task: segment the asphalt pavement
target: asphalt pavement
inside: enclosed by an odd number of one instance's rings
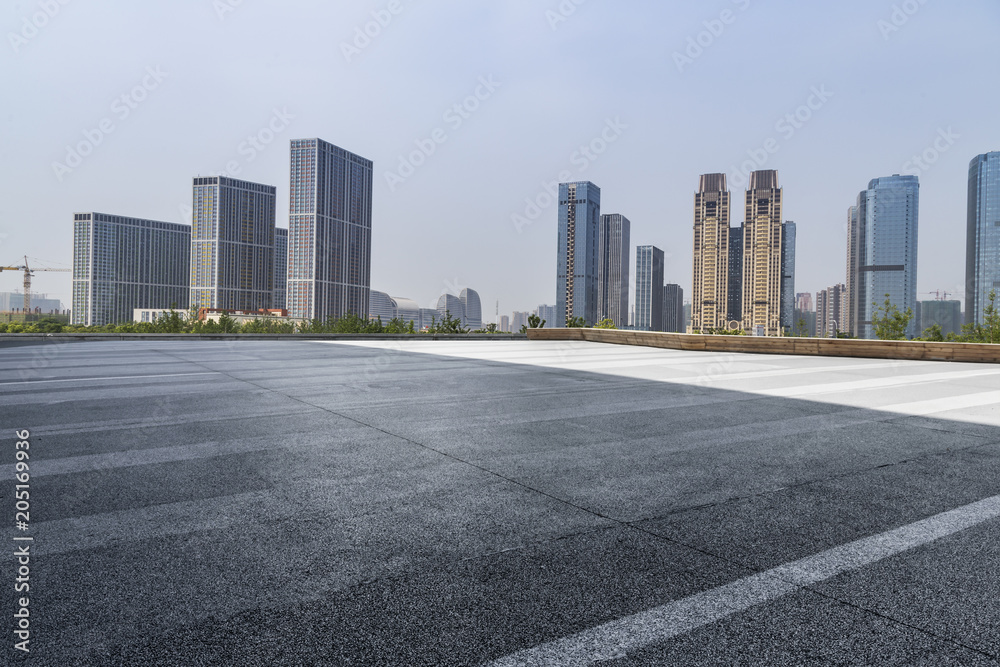
[[[577,342],[481,341],[223,341],[169,340],[0,346],[0,513],[8,517],[7,551],[29,548],[29,576],[14,555],[0,559],[8,642],[0,662],[46,665],[691,665],[997,665],[1000,659],[1000,365],[686,352]],[[30,518],[17,528],[15,490],[30,490]],[[16,633],[24,595],[30,598],[27,648]],[[17,481],[16,452],[27,451],[29,482]],[[11,592],[20,575],[31,590]]]

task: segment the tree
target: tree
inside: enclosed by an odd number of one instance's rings
[[[875,303],[871,304],[875,307],[872,317],[872,323],[876,337],[881,340],[905,340],[907,328],[913,316],[912,309],[908,308],[905,312],[900,312],[897,306],[891,302],[891,295],[886,292],[884,305],[880,307]]]
[[[437,334],[468,334],[470,329],[462,327],[461,320],[450,315],[450,311],[446,309],[446,313],[439,323],[432,316],[432,323],[428,330],[428,333]]]
[[[586,322],[585,318],[581,317],[575,317],[567,316],[566,321],[566,328],[586,328]]]
[[[594,328],[599,329],[607,329],[611,330],[618,329],[615,325],[613,320],[609,318],[604,318],[594,325]]]
[[[930,327],[926,328],[918,339],[919,340],[933,342],[940,342],[944,341],[944,336],[940,324],[935,323]]]
[[[537,314],[533,314],[528,316],[528,328],[544,328],[546,321],[541,319]]]

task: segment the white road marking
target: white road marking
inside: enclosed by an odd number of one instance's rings
[[[105,376],[77,378],[38,380],[33,380],[10,382],[0,382],[0,386],[7,386],[14,385],[21,386],[31,384],[51,383],[74,382],[96,381],[119,380],[144,379],[209,375],[221,374],[218,372],[196,372],[194,373],[162,374],[158,375],[132,376]]]
[[[515,653],[490,663],[490,667],[500,667],[557,665],[561,667],[580,665],[623,657],[630,651],[685,634],[698,628],[846,572],[852,571],[1000,517],[1000,496],[994,496],[902,527],[840,546],[647,611],[614,620],[567,637]]]

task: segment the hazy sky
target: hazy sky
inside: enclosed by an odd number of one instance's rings
[[[192,177],[223,172],[278,187],[278,226],[287,227],[290,139],[317,136],[374,161],[372,288],[430,305],[444,290],[477,289],[488,321],[499,298],[501,314],[555,302],[556,207],[543,184],[561,180],[591,180],[602,188],[602,213],[622,213],[632,221],[632,245],[655,244],[667,253],[666,278],[690,292],[693,196],[700,173],[727,172],[734,197],[733,225],[743,221],[741,165],[779,170],[787,219],[798,223],[796,292],[814,291],[845,280],[845,223],[848,208],[871,178],[899,173],[920,174],[919,291],[963,292],[968,162],[977,154],[1000,148],[1000,4],[993,0],[844,0],[824,3],[750,0],[699,2],[580,0],[399,0],[353,1],[181,0],[153,2],[58,0],[6,1],[2,15],[3,140],[0,144],[0,263],[17,263],[24,254],[50,266],[72,266],[72,212],[93,211],[188,223]],[[70,303],[69,273],[38,273],[34,288]],[[20,275],[3,272],[0,290],[20,289]]]

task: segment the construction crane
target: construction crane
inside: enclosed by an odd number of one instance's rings
[[[946,291],[934,290],[935,291],[926,292],[921,294],[933,294],[936,296],[936,300],[940,301],[947,300],[950,293]]]
[[[25,318],[30,313],[30,295],[31,279],[35,271],[62,272],[71,272],[72,269],[39,268],[33,269],[29,268],[28,258],[25,256],[23,266],[0,266],[0,272],[6,270],[23,271],[24,309]]]

